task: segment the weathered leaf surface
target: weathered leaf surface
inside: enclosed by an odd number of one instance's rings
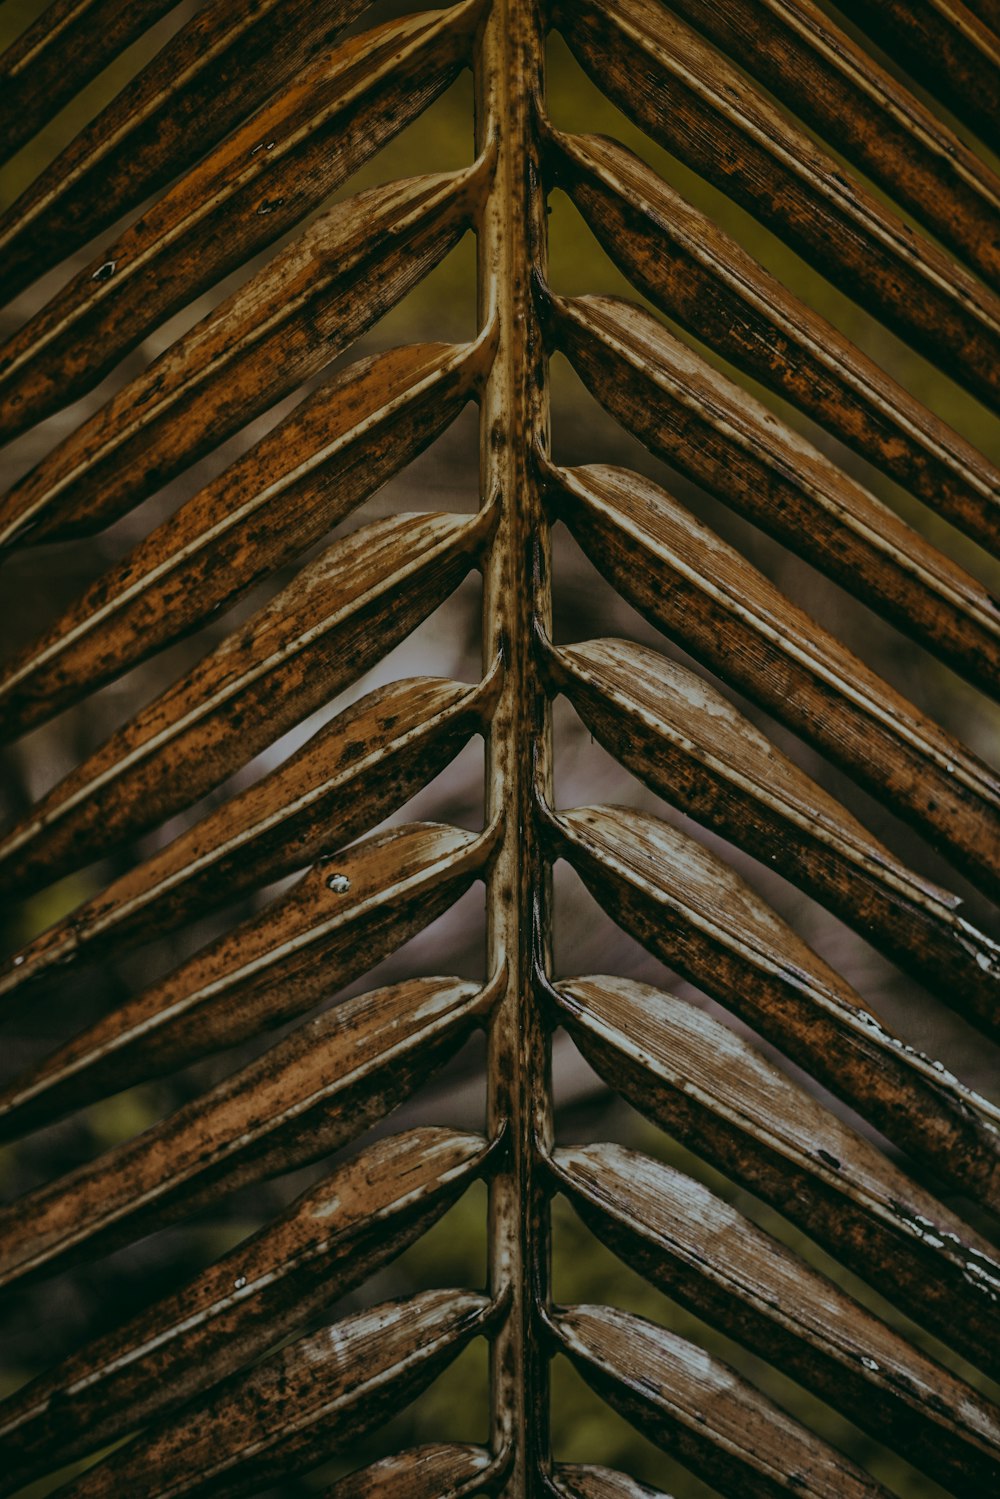
[[[994,233],[1000,209],[997,178],[962,140],[816,6],[802,0],[717,0],[709,7],[696,0],[675,0],[674,9],[710,38],[738,65],[764,84],[844,155],[931,228],[938,238],[995,285],[1000,277],[1000,246]]]
[[[484,1485],[497,1465],[485,1449],[468,1445],[435,1445],[412,1449],[381,1461],[340,1481],[326,1492],[325,1499],[457,1499],[480,1494]]]
[[[274,1048],[149,1130],[0,1211],[0,1283],[6,1284],[113,1248],[117,1243],[194,1212],[238,1188],[322,1157],[384,1117],[461,1045],[476,1025],[482,1024],[496,996],[497,983],[483,987],[456,979],[417,979],[357,997],[300,1026]]]
[[[0,997],[6,997],[78,960],[95,961],[162,934],[309,864],[370,829],[432,779],[474,733],[486,730],[503,674],[499,661],[484,681],[475,687],[433,678],[404,679],[373,691],[322,728],[273,772],[209,814],[144,863],[135,866],[11,958],[0,969]]]
[[[953,526],[1000,557],[1000,472],[978,401],[1000,408],[1000,187],[993,160],[901,76],[908,66],[980,127],[997,112],[1000,0],[717,0],[457,0],[366,27],[365,0],[183,0],[159,26],[160,0],[16,0],[46,11],[0,62],[2,155],[91,79],[94,85],[7,172],[17,192],[50,149],[62,152],[0,217],[0,291],[72,262],[9,308],[0,351],[0,440],[26,435],[0,515],[15,604],[53,568],[63,595],[0,669],[0,736],[16,772],[0,842],[0,886],[21,951],[0,970],[22,1074],[0,1088],[0,1136],[51,1130],[13,1148],[12,1202],[0,1209],[0,1288],[57,1326],[34,1347],[19,1312],[14,1355],[36,1378],[0,1407],[0,1493],[62,1481],[77,1499],[328,1491],[328,1499],[664,1499],[628,1476],[593,1464],[604,1429],[565,1433],[548,1365],[566,1354],[606,1400],[722,1496],[882,1496],[897,1452],[961,1498],[1000,1489],[1000,1417],[961,1358],[1000,1378],[1000,1260],[985,1236],[1000,1199],[1000,1110],[884,1031],[873,1016],[886,976],[844,958],[855,992],[716,856],[655,816],[597,805],[562,813],[563,706],[655,794],[820,900],[901,967],[907,1039],[969,1020],[999,1040],[1000,950],[927,875],[938,868],[890,822],[899,813],[989,896],[1000,899],[1000,777],[879,677],[882,671],[988,757],[983,723],[933,659],[908,662],[894,628],[1000,698],[1000,617],[991,565]],[[548,359],[562,352],[598,401],[683,478],[734,509],[765,574],[817,567],[862,601],[845,627],[871,671],[655,485],[622,470],[553,468],[551,444],[594,445],[550,395]],[[606,1084],[733,1183],[725,1198],[795,1224],[798,1257],[694,1182],[615,1145],[558,1148],[551,1033],[561,1027]],[[553,1305],[550,1201],[562,1192],[613,1254],[730,1339],[739,1375],[672,1333],[618,1311]],[[873,837],[697,676],[627,641],[560,643],[588,632],[590,566],[729,691],[746,695],[874,794]],[[551,863],[568,857],[610,919],[730,1011],[731,1025],[632,980],[552,975],[565,901]],[[347,367],[338,357],[393,307],[469,233],[475,241],[475,332],[467,345],[393,348]],[[409,1287],[390,1264],[476,1179],[486,1179],[486,1291],[434,1291],[325,1324],[346,1291],[352,1308]],[[343,534],[345,518],[447,428],[469,399],[478,403],[479,467],[463,515],[403,514]],[[665,180],[614,141],[563,133],[547,119],[546,56],[553,23],[609,101],[660,143]],[[414,1448],[400,1410],[476,1336],[489,1374],[476,1440]],[[475,685],[423,678],[384,686],[329,718],[460,585],[459,613],[481,591],[481,664],[446,623],[442,642]],[[477,733],[484,737],[483,829],[385,823]],[[482,979],[416,978],[345,999],[457,921],[483,882]],[[584,260],[555,242],[550,286],[546,193],[563,187],[621,271],[665,318],[590,292]],[[385,1129],[441,1067],[455,1078],[485,1051],[482,1134]],[[422,175],[343,197],[348,178],[412,123],[397,149]],[[441,130],[472,99],[463,170],[439,173]],[[812,447],[749,394],[757,380],[820,427]],[[256,1233],[206,1268],[215,1241],[248,1215]],[[753,1387],[784,1389],[773,1369],[801,1386],[791,1417]],[[90,1294],[113,1281],[126,1320],[116,1328]],[[807,1432],[801,1418],[872,1468],[875,1481]],[[923,1015],[928,988],[961,1017]],[[573,65],[549,96],[563,121]],[[776,1053],[768,1063],[741,1036],[753,1027]],[[81,1335],[63,1315],[82,1285]],[[178,930],[211,914],[211,941]],[[865,639],[865,608],[891,621]],[[562,520],[587,556],[552,535]]]
[[[0,1138],[25,1132],[84,1103],[170,1071],[287,1022],[367,971],[438,917],[484,872],[497,841],[495,828],[479,835],[441,824],[417,823],[384,832],[316,865],[280,899],[206,947],[164,979],[109,1013],[0,1092]]]
[[[919,81],[935,97],[943,101],[954,114],[989,141],[1000,128],[1000,101],[995,85],[1000,59],[1000,17],[992,0],[970,0],[966,5],[954,0],[870,0],[844,0],[840,8]]]
[[[727,1028],[680,1000],[632,980],[603,976],[562,982],[554,993],[562,1019],[592,1065],[608,1083],[680,1141],[781,1212],[920,1323],[938,1331],[949,1343],[986,1370],[1000,1370],[1000,1263],[986,1242],[883,1155]]]
[[[313,66],[227,138],[73,280],[0,349],[0,438],[7,440],[96,385],[106,372],[172,313],[281,236],[447,88],[467,61],[482,0],[464,0],[449,9],[385,24],[347,42]]]
[[[550,301],[552,335],[598,400],[660,456],[815,565],[982,688],[1000,698],[1000,607],[987,589],[902,522],[896,515],[740,388],[715,371],[643,310],[615,298],[589,298]]]
[[[113,223],[190,166],[296,73],[367,7],[368,0],[337,0],[320,8],[306,0],[214,0],[186,23],[154,58],[33,182],[0,221],[0,295],[8,298]]]
[[[152,532],[129,555],[96,580],[38,644],[27,649],[0,678],[0,712],[8,736],[38,724],[198,626],[315,543],[413,459],[454,420],[475,392],[488,358],[483,346],[415,345],[374,356],[349,367],[309,397],[245,455]]]
[[[88,534],[110,523],[319,371],[401,297],[445,255],[469,225],[483,175],[482,165],[468,172],[409,179],[365,192],[329,210],[84,422],[53,447],[0,501],[0,546],[25,539],[30,543]]]
[[[109,1499],[142,1485],[149,1499],[198,1494],[234,1496],[249,1494],[317,1463],[344,1442],[356,1440],[410,1402],[475,1337],[486,1332],[495,1309],[485,1296],[459,1291],[433,1291],[361,1312],[289,1346],[243,1375],[227,1380],[205,1403],[178,1414],[120,1450],[72,1484],[66,1493],[76,1499]]]
[[[996,408],[1000,402],[1000,300],[934,245],[911,230],[857,180],[848,180],[836,161],[772,105],[693,30],[654,0],[558,0],[554,16],[574,52],[601,89],[664,148],[733,198],[874,315],[978,397]]]
[[[551,175],[570,195],[609,254],[640,289],[664,311],[746,373],[781,395],[993,552],[1000,553],[1000,474],[987,458],[920,403],[820,315],[795,298],[712,220],[688,203],[630,151],[606,138],[550,133]]]
[[[622,1474],[606,1468],[587,1465],[560,1464],[556,1466],[554,1487],[556,1493],[571,1499],[670,1499],[670,1496],[654,1490]]]
[[[883,1443],[887,1443],[954,1492],[989,1493],[1000,1478],[1000,1420],[993,1406],[939,1365],[918,1353],[900,1336],[700,1184],[669,1167],[615,1144],[559,1150],[552,1160],[553,1177],[594,1232],[640,1274],[683,1305],[801,1383]]]
[[[557,848],[577,870],[601,906],[644,946],[737,1014],[854,1107],[899,1145],[936,1170],[944,1181],[996,1210],[1000,1205],[1000,1110],[964,1087],[941,1067],[886,1032],[850,985],[823,962],[719,857],[668,823],[628,808],[597,806],[559,814],[552,823]]]
[[[553,1320],[559,1345],[595,1390],[641,1431],[727,1495],[772,1499],[783,1494],[805,1492],[828,1499],[852,1499],[887,1494],[881,1485],[798,1424],[728,1368],[691,1343],[645,1320],[610,1308],[581,1306],[568,1309]]]
[[[77,867],[195,801],[355,679],[403,639],[453,591],[475,564],[496,517],[489,508],[472,517],[418,513],[373,522],[334,544],[300,572],[290,585],[121,730],[38,804],[26,819],[0,841],[0,888],[22,894],[51,878],[54,871]]]
[[[1000,34],[1000,0],[970,0],[965,9],[974,14],[990,29],[996,34]]]
[[[956,913],[959,900],[906,868],[853,817],[781,753],[709,683],[661,655],[625,640],[599,640],[546,652],[553,685],[566,694],[592,733],[619,761],[675,806],[746,850],[825,903],[943,999],[989,1033],[1000,1034],[1000,947]]]
[[[0,1407],[0,1447],[5,1489],[16,1489],[38,1475],[118,1439],[156,1415],[162,1415],[247,1364],[358,1285],[427,1230],[485,1167],[491,1148],[481,1137],[426,1127],[380,1140],[308,1191],[285,1212],[176,1293],[70,1357],[53,1372],[31,1382]]]
[[[1000,896],[1000,777],[912,705],[780,593],[762,574],[656,485],[624,470],[594,466],[571,470],[552,470],[549,499],[588,555],[629,602],[721,676],[821,750],[915,826],[990,893]]]
[[[172,7],[176,0],[91,0],[54,0],[0,57],[0,85],[6,106],[0,121],[0,159],[6,160],[60,110],[62,106]]]

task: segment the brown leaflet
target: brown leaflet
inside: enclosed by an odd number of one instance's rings
[[[552,1160],[553,1178],[595,1234],[636,1271],[675,1300],[793,1378],[956,1493],[989,1493],[1000,1479],[1000,1420],[995,1408],[947,1371],[914,1350],[903,1338],[703,1186],[667,1166],[614,1144],[558,1150]]]
[[[475,565],[496,518],[489,506],[471,518],[423,513],[396,516],[367,525],[336,543],[309,565],[276,597],[121,730],[38,804],[27,818],[0,841],[0,888],[21,894],[89,860],[192,803],[381,659],[449,596]]]
[[[908,70],[935,97],[940,98],[952,112],[988,141],[995,138],[1000,125],[1000,93],[996,86],[1000,60],[1000,38],[996,33],[1000,18],[992,0],[885,0],[838,0],[842,11],[886,49],[888,55]],[[970,11],[983,15],[982,24]]]
[[[496,828],[478,835],[443,825],[416,823],[384,832],[320,863],[269,906],[200,951],[165,978],[106,1015],[0,1091],[0,1138],[20,1135],[90,1101],[160,1075],[286,1023],[369,970],[446,911],[475,880],[484,877],[497,843]]]
[[[906,868],[830,796],[783,755],[709,683],[653,651],[623,640],[604,640],[558,649],[545,647],[553,689],[564,692],[590,730],[619,761],[677,807],[750,853],[820,900],[972,1023],[1000,1038],[1000,948],[955,912],[960,901]]]
[[[748,210],[859,303],[976,396],[1000,410],[1000,299],[930,242],[912,231],[856,180],[848,180],[835,161],[752,87],[742,74],[656,0],[558,0],[554,15],[573,51],[600,89],[665,148]]]
[[[795,298],[719,227],[687,202],[632,153],[605,138],[549,134],[552,177],[571,197],[608,253],[646,296],[723,356],[805,412],[996,555],[1000,555],[1000,474],[989,460],[907,392],[820,315]]]
[[[773,1206],[918,1322],[936,1331],[971,1361],[994,1375],[1000,1368],[1000,1264],[987,1243],[870,1145],[730,1030],[679,999],[630,980],[604,976],[568,981],[552,992],[560,1018],[600,1075],[644,1114],[741,1185]]]
[[[559,1464],[555,1470],[554,1492],[568,1499],[669,1499],[669,1497],[610,1469],[587,1465]]]
[[[726,52],[736,65],[752,73],[807,123],[933,231],[940,239],[995,286],[1000,278],[1000,244],[995,233],[1000,206],[1000,183],[962,140],[809,0],[714,0],[709,7],[696,0],[675,0],[674,8]]]
[[[324,1499],[464,1499],[496,1492],[499,1465],[485,1448],[458,1444],[423,1446],[388,1457],[340,1481],[324,1493]]]
[[[35,279],[185,171],[278,89],[284,86],[367,7],[368,0],[336,0],[319,8],[310,0],[214,0],[183,26],[152,60],[34,181],[0,220],[0,296],[9,300]]]
[[[425,786],[473,735],[487,729],[503,672],[498,662],[483,683],[472,686],[430,678],[405,679],[375,690],[332,720],[273,772],[212,812],[144,863],[131,869],[0,967],[0,997],[13,996],[37,979],[61,974],[68,962],[102,960],[177,927],[312,862],[371,828]]]
[[[850,985],[826,965],[719,857],[668,823],[628,808],[598,806],[557,814],[550,823],[555,851],[571,863],[603,909],[646,948],[726,1006],[851,1105],[892,1140],[936,1171],[944,1182],[996,1211],[1000,1206],[1000,1111],[926,1058],[885,1031]]]
[[[965,9],[975,14],[983,23],[1000,37],[1000,0],[965,0]]]
[[[646,1320],[607,1308],[582,1306],[567,1309],[552,1320],[557,1344],[596,1392],[649,1438],[723,1493],[748,1499],[777,1499],[790,1492],[806,1492],[820,1499],[874,1499],[887,1494],[883,1487],[787,1415],[727,1367],[684,1339]]]
[[[291,228],[450,85],[467,60],[483,0],[462,0],[448,10],[388,23],[347,42],[312,67],[223,142],[101,254],[0,349],[0,438],[8,440],[91,388],[154,327]]]
[[[6,161],[35,133],[58,113],[64,104],[173,7],[177,0],[131,0],[124,5],[118,0],[54,0],[0,57],[0,85],[5,107],[0,122],[0,160]]]
[[[274,1176],[321,1158],[383,1118],[433,1074],[485,1020],[497,996],[497,980],[484,987],[454,979],[416,979],[356,997],[302,1025],[264,1055],[140,1135],[0,1210],[0,1282],[6,1285],[101,1254],[174,1220],[186,1218],[244,1185]]]
[[[288,1210],[179,1290],[21,1389],[0,1407],[0,1492],[11,1492],[44,1472],[123,1437],[153,1417],[169,1411],[255,1359],[313,1317],[325,1305],[335,1303],[423,1234],[485,1169],[492,1147],[480,1137],[425,1127],[377,1142],[307,1191]]]
[[[467,172],[412,179],[368,191],[332,208],[174,344],[56,446],[0,500],[0,546],[63,539],[100,530],[317,373],[400,298],[456,243],[469,225],[483,178],[483,164]]]
[[[983,690],[1000,699],[1000,607],[988,590],[757,402],[667,332],[651,315],[626,301],[589,297],[572,301],[550,300],[550,333],[593,394],[629,430],[688,477],[812,563]]]
[[[39,724],[200,625],[318,541],[420,453],[452,423],[477,390],[489,358],[489,343],[469,346],[417,345],[394,349],[349,366],[305,400],[255,446],[148,535],[132,552],[97,579],[37,644],[30,647],[0,675],[0,711],[6,738]]]
[[[231,1377],[203,1402],[158,1424],[81,1477],[66,1490],[67,1499],[110,1499],[141,1490],[145,1499],[172,1499],[197,1493],[236,1499],[323,1461],[344,1442],[355,1441],[409,1403],[474,1337],[487,1334],[498,1310],[485,1296],[455,1290],[430,1292],[363,1311],[287,1347],[244,1374]]]
[[[1000,891],[1000,777],[891,688],[786,598],[746,560],[651,482],[624,470],[597,466],[573,470],[550,470],[549,500],[598,569],[636,608],[708,666],[818,748],[912,824],[995,897]]]

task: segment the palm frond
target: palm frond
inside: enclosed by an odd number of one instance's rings
[[[133,1299],[62,1332],[0,1406],[0,1493],[126,1494],[653,1499],[647,1478],[685,1496],[987,1494],[999,1480],[1000,1111],[987,1076],[1000,1034],[1000,776],[982,754],[1000,685],[998,394],[1000,342],[1000,185],[984,142],[995,123],[1000,18],[993,0],[842,3],[850,28],[807,0],[465,0],[410,15],[359,0],[225,0],[201,7],[57,0],[0,56],[0,156],[16,181],[40,131],[88,86],[75,136],[38,161],[0,216],[1,292],[11,306],[0,347],[0,435],[14,458],[0,503],[0,563],[31,613],[0,666],[0,740],[14,783],[0,847],[0,887],[12,911],[0,989],[13,1045],[0,1087],[0,1129],[15,1190],[0,1211],[0,1288],[11,1307],[136,1262]],[[489,1384],[475,1432],[400,1417],[483,1340]],[[552,1362],[564,1360],[664,1457],[567,1429]],[[408,1274],[456,1212],[479,1216],[483,1276]],[[593,121],[575,129],[546,101],[550,27],[561,37]],[[564,1207],[617,1289],[575,1295],[557,1225]],[[476,325],[459,335],[446,270],[468,235],[476,238]],[[463,72],[474,77],[463,166],[434,159],[433,109],[464,110]],[[476,407],[479,472],[433,490],[427,465],[466,434]],[[577,285],[565,287],[546,208],[575,209]],[[482,739],[482,795],[432,800]],[[569,1128],[557,1106],[561,1066],[576,1067],[590,1104]],[[590,734],[613,771],[581,794],[576,752]],[[444,618],[450,664],[431,673],[418,631]],[[472,654],[454,623],[473,589],[482,599]],[[102,1140],[93,1122],[125,1099],[140,1115]],[[579,384],[574,433],[560,393],[567,366]],[[154,1258],[170,1243],[187,1247],[164,1276]],[[70,556],[73,583],[41,595]]]

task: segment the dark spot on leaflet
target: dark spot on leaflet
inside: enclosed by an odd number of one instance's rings
[[[841,1166],[841,1162],[833,1155],[824,1149],[820,1148],[815,1152],[823,1161],[835,1169],[840,1170]]]
[[[106,282],[115,272],[117,263],[113,260],[109,260],[102,264],[92,275],[91,279],[98,282]]]
[[[283,197],[279,197],[272,199],[263,199],[258,207],[257,212],[258,215],[266,215],[283,205],[285,201]]]
[[[137,400],[135,405],[140,406],[146,403],[150,400],[157,394],[164,384],[165,376],[160,373],[147,389]]]

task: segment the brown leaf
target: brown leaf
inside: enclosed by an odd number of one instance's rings
[[[59,111],[61,107],[173,6],[175,0],[132,0],[124,7],[115,0],[54,0],[0,57],[0,78],[5,105],[0,132],[0,156],[4,161]]]
[[[300,869],[371,828],[432,779],[473,734],[486,730],[503,674],[499,662],[484,681],[474,687],[432,678],[407,679],[375,690],[330,721],[275,770],[209,814],[144,863],[135,866],[7,961],[0,970],[0,997],[13,996],[38,979],[57,974],[74,961],[102,960],[227,904],[247,890],[260,887]]]
[[[554,16],[577,57],[605,93],[661,145],[748,210],[849,295],[985,403],[1000,406],[1000,300],[926,239],[916,234],[765,98],[693,30],[654,0],[557,0]]]
[[[1000,608],[988,590],[934,547],[798,435],[662,328],[655,318],[629,303],[607,297],[550,302],[553,336],[596,397],[651,448],[687,476],[801,555],[980,687],[1000,699]]]
[[[217,0],[195,14],[32,184],[0,221],[0,295],[10,299],[31,281],[90,240],[194,163],[279,87],[286,85],[307,62],[365,9],[369,0],[335,0],[318,9],[308,0]],[[39,88],[39,55],[31,60],[30,75]],[[93,15],[90,26],[101,24]]]
[[[989,1493],[1000,1476],[1000,1418],[993,1406],[939,1365],[912,1349],[903,1338],[703,1186],[667,1166],[614,1144],[557,1151],[552,1161],[554,1178],[595,1234],[639,1273],[670,1297],[793,1378],[954,1492]]]
[[[441,1445],[416,1448],[385,1459],[336,1483],[325,1495],[325,1499],[458,1499],[481,1494],[497,1465],[485,1449],[471,1446]]]
[[[357,1286],[427,1230],[485,1168],[491,1147],[481,1137],[421,1128],[380,1141],[334,1171],[275,1219],[177,1292],[70,1357],[55,1370],[30,1383],[0,1407],[0,1441],[5,1485],[16,1489],[39,1474],[125,1436],[152,1417],[163,1415],[252,1361]]]
[[[992,233],[1000,207],[997,179],[960,137],[817,7],[780,0],[715,0],[709,8],[695,0],[675,0],[674,8],[720,47],[738,67],[748,71],[824,138],[836,142],[838,151],[929,227],[939,239],[995,285],[1000,275],[1000,246]],[[935,57],[932,75],[939,80],[940,59]]]
[[[746,1021],[902,1147],[937,1172],[945,1183],[996,1210],[1000,1209],[1000,1111],[927,1058],[885,1031],[852,987],[821,960],[719,857],[666,822],[626,808],[597,806],[559,814],[552,823],[555,848],[573,865],[604,910],[648,949]]]
[[[604,138],[551,133],[551,170],[554,180],[569,193],[602,244],[635,285],[662,310],[739,368],[802,410],[861,455],[992,551],[1000,555],[1000,477],[994,464],[913,397],[824,318],[793,296],[733,239],[623,147]],[[759,5],[787,11],[784,0],[755,0]],[[706,16],[717,17],[723,7],[716,5]]]
[[[559,1346],[597,1392],[653,1442],[676,1455],[699,1476],[729,1493],[768,1499],[803,1490],[822,1499],[860,1499],[864,1496],[885,1496],[887,1491],[852,1463],[803,1428],[727,1367],[676,1335],[645,1320],[610,1308],[581,1306],[568,1309],[553,1320]]]
[[[940,98],[954,114],[988,141],[1000,127],[1000,109],[995,82],[1000,62],[1000,19],[993,0],[969,0],[969,4],[939,4],[922,0],[844,0],[841,9],[919,81],[933,97]],[[983,22],[970,12],[980,12]]]
[[[109,524],[314,375],[384,313],[446,254],[468,226],[483,176],[482,165],[469,172],[412,179],[363,193],[329,210],[79,426],[0,499],[0,546],[86,535]]]
[[[568,1499],[669,1499],[669,1497],[610,1469],[592,1466],[561,1464],[556,1466],[554,1488],[556,1493],[564,1496]]]
[[[631,980],[602,976],[563,982],[552,993],[559,1015],[592,1065],[608,1083],[680,1141],[782,1213],[914,1319],[940,1333],[947,1342],[985,1370],[999,1371],[1000,1263],[990,1246],[869,1143],[726,1027],[677,998]]]
[[[11,1283],[102,1252],[173,1220],[186,1217],[242,1186],[320,1158],[382,1119],[445,1061],[486,1017],[496,999],[498,980],[484,988],[456,979],[418,979],[358,996],[302,1025],[264,1055],[147,1131],[0,1211],[0,1284]]]
[[[447,597],[475,565],[496,518],[488,508],[471,518],[419,513],[375,521],[334,544],[272,600],[126,726],[36,805],[29,817],[0,840],[0,889],[22,893],[45,883],[57,870],[78,867],[195,801],[375,663]]]
[[[279,96],[246,121],[110,245],[0,349],[0,439],[8,440],[95,386],[118,361],[172,313],[274,241],[316,207],[359,166],[448,87],[466,62],[483,0],[462,0],[448,10],[385,24],[347,42],[303,72]]]
[[[289,1346],[250,1371],[223,1384],[207,1401],[154,1428],[78,1479],[66,1492],[75,1499],[117,1496],[142,1484],[149,1499],[208,1493],[234,1499],[317,1463],[343,1443],[356,1440],[412,1400],[474,1337],[485,1333],[496,1310],[484,1296],[458,1291],[433,1291],[361,1312]]]
[[[0,1138],[33,1129],[89,1101],[165,1073],[281,1025],[369,970],[443,913],[486,869],[497,842],[495,827],[480,836],[444,825],[417,823],[383,832],[319,863],[273,903],[203,949],[169,975],[101,1019],[0,1091]]]
[[[350,367],[305,400],[252,449],[145,538],[130,554],[94,582],[39,643],[27,649],[0,679],[0,703],[5,735],[22,733],[191,631],[312,546],[430,444],[457,416],[477,389],[486,357],[483,346],[416,345],[374,356]]]
[[[700,660],[810,742],[920,830],[987,891],[1000,896],[1000,777],[905,699],[780,593],[762,574],[656,485],[624,470],[595,466],[584,469],[551,471],[549,496],[557,512],[601,571],[635,607]]]
[[[590,730],[620,762],[678,808],[746,850],[827,905],[948,1004],[989,1033],[1000,1036],[1000,948],[955,911],[960,901],[905,867],[855,819],[780,752],[709,683],[657,653],[623,640],[604,640],[546,652],[554,686],[565,693]]]

